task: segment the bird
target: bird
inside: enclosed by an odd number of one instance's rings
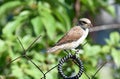
[[[79,19],[75,26],[70,29],[63,37],[59,40],[58,41],[55,45],[47,50],[47,53],[57,52],[55,51],[59,50],[77,50],[74,48],[76,48],[81,44],[83,43],[85,39],[88,35],[89,31],[89,29],[92,25],[91,21],[87,18],[82,18],[80,19]]]

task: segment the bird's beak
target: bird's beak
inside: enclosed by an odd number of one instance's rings
[[[89,28],[94,26],[90,23],[89,25],[88,23]]]

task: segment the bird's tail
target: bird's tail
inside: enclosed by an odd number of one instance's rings
[[[47,53],[51,53],[56,51],[60,49],[60,47],[59,46],[55,46],[47,50]]]

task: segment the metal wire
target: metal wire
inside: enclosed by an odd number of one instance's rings
[[[51,71],[57,67],[58,67],[58,71],[62,78],[63,77],[65,79],[79,79],[83,73],[84,67],[83,69],[83,64],[81,60],[75,55],[70,54],[70,52],[69,52],[65,50],[65,52],[67,52],[67,56],[66,56],[60,59],[62,60],[59,60],[59,63],[53,67],[48,70],[47,72],[43,72],[42,69],[29,58],[26,53],[33,45],[41,36],[41,34],[38,38],[37,36],[37,39],[34,40],[27,49],[25,49],[22,43],[18,37],[18,40],[23,50],[23,53],[21,54],[22,55],[12,60],[8,63],[7,62],[6,66],[2,67],[0,67],[1,68],[0,71],[1,72],[10,65],[12,65],[10,64],[16,61],[16,60],[20,58],[24,58],[31,62],[34,66],[35,64],[35,66],[43,75],[44,76],[39,79],[46,79],[46,75]],[[62,68],[63,64],[68,60],[71,59],[72,59],[75,64],[79,67],[79,72],[74,76],[66,76],[63,71]],[[87,74],[87,72],[86,74],[84,70],[84,74],[85,73],[88,78],[88,79],[94,79],[95,76],[98,72],[106,63],[105,63],[99,68],[98,69],[95,73],[92,78],[90,78]]]

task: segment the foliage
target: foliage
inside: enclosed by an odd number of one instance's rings
[[[9,62],[13,59],[21,55],[23,50],[19,44],[17,38],[18,37],[20,38],[24,47],[27,48],[30,44],[38,35],[42,35],[42,36],[31,49],[27,53],[30,58],[45,72],[57,64],[59,58],[65,56],[65,54],[64,53],[56,54],[51,54],[47,55],[45,52],[45,49],[52,45],[68,30],[69,30],[72,24],[72,20],[74,17],[74,13],[73,6],[74,0],[40,0],[42,1],[36,0],[14,0],[16,1],[10,0],[2,0],[4,1],[0,3],[0,69],[2,68]],[[87,73],[93,73],[89,75],[91,75],[95,72],[97,67],[96,67],[99,60],[102,59],[103,61],[106,60],[106,56],[109,55],[112,57],[111,61],[114,61],[117,68],[117,70],[120,66],[119,58],[120,54],[118,48],[120,48],[120,34],[116,32],[110,34],[110,39],[106,39],[107,44],[103,46],[97,45],[93,45],[89,44],[85,45],[84,49],[84,53],[80,56],[84,64],[87,69],[86,70]],[[22,58],[14,62],[8,67],[1,72],[0,71],[0,76],[9,79],[38,79],[42,77],[42,73],[32,64],[28,62],[28,60]],[[108,9],[107,0],[81,0],[81,16],[88,12],[92,15],[95,15],[97,10],[98,13],[101,8],[99,7],[101,7],[110,13],[114,15],[114,11],[112,9]],[[58,75],[57,69],[55,69],[48,73],[46,77],[50,79],[56,79],[58,78],[57,73]],[[79,79],[86,79],[85,75],[84,75]],[[77,71],[77,67],[74,67],[72,63],[71,67],[76,69]],[[69,67],[66,72],[71,71]]]
[[[96,45],[86,44],[84,47],[84,52],[82,58],[84,60],[84,64],[87,71],[87,72],[91,74],[91,77],[96,71],[96,65],[99,66],[101,65],[98,65],[98,61],[102,60],[103,61],[107,61],[108,63],[113,62],[115,63],[115,68],[120,69],[118,68],[120,68],[120,64],[119,60],[120,52],[119,47],[120,49],[120,34],[118,32],[114,32],[110,34],[110,38],[105,40],[107,41],[106,42],[107,44],[102,46],[98,45]],[[111,68],[109,69],[113,71],[115,69],[113,68],[112,70]],[[110,74],[108,75],[113,75],[114,73]],[[100,79],[103,79],[103,77],[100,77]],[[116,79],[118,78],[113,78]]]

